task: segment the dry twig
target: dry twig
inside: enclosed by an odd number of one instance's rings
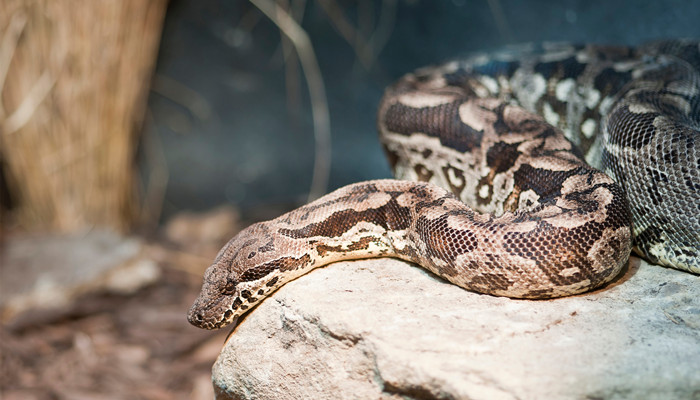
[[[276,25],[292,43],[299,57],[308,86],[311,101],[315,138],[315,158],[313,175],[311,187],[308,197],[309,201],[317,198],[326,192],[330,167],[331,142],[330,129],[330,120],[326,95],[321,73],[311,42],[307,34],[289,14],[277,4],[271,0],[249,0],[260,10]]]
[[[7,27],[0,43],[0,93],[2,93],[9,68],[12,59],[20,36],[26,24],[27,20],[26,15],[22,12],[18,10],[12,17]],[[5,111],[2,100],[0,96],[0,120],[5,117]]]
[[[345,16],[342,7],[334,0],[319,0],[318,3],[327,15],[340,35],[350,44],[362,66],[366,69],[370,69],[379,54],[385,45],[393,29],[396,13],[396,0],[383,0],[378,23],[372,32],[368,33],[373,25],[372,2],[360,2],[360,15],[357,29]]]
[[[504,13],[499,0],[487,0],[488,4],[495,21],[496,22],[496,26],[502,38],[507,42],[512,42],[512,35]]]

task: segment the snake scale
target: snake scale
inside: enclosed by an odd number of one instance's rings
[[[666,40],[635,47],[557,44],[519,47],[437,67],[425,68],[405,76],[387,90],[379,106],[378,123],[380,138],[398,180],[378,180],[351,184],[275,219],[249,226],[225,245],[205,274],[202,290],[187,316],[193,325],[211,330],[227,325],[279,287],[317,267],[341,260],[387,256],[412,261],[453,283],[471,291],[515,298],[545,299],[585,292],[611,281],[625,265],[632,249],[651,262],[700,274],[700,42],[693,40]]]

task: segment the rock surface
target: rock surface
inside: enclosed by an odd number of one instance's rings
[[[130,294],[157,280],[160,275],[160,270],[156,264],[143,254],[143,243],[136,238],[124,237],[111,231],[95,229],[81,233],[66,235],[45,235],[18,237],[10,237],[3,243],[0,255],[0,321],[7,322],[21,314],[31,314],[39,310],[54,310],[66,307],[81,295],[102,291],[123,294]]]
[[[379,399],[695,399],[700,397],[700,277],[652,265],[633,257],[625,274],[607,287],[585,295],[547,301],[514,300],[470,293],[409,264],[391,258],[339,263],[314,271],[282,288],[242,320],[231,334],[212,370],[217,399],[337,399],[342,398]]]

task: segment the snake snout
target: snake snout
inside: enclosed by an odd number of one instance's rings
[[[197,299],[191,307],[187,315],[187,319],[189,323],[197,327],[207,329],[207,322],[201,307],[198,307],[199,299]]]
[[[188,312],[187,319],[190,324],[191,324],[199,327],[204,321],[203,315],[199,312],[195,311],[193,306],[193,308]]]
[[[188,316],[188,318],[189,322],[195,324],[201,324],[203,321],[203,317],[201,313],[195,313]]]

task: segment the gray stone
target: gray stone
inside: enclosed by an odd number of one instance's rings
[[[699,276],[651,265],[632,257],[628,271],[608,287],[583,295],[547,301],[516,300],[472,293],[448,283],[413,265],[390,258],[338,263],[316,270],[281,288],[237,324],[212,370],[217,399],[239,398],[262,399],[355,399],[696,399],[700,397],[700,282]]]
[[[132,237],[126,237],[107,230],[94,229],[89,231],[73,234],[22,236],[11,237],[6,240],[0,253],[0,321],[7,322],[20,314],[38,311],[65,308],[82,295],[103,291],[121,294],[130,294],[147,285],[156,281],[160,275],[160,270],[156,263],[144,254],[144,246],[140,240]]]

